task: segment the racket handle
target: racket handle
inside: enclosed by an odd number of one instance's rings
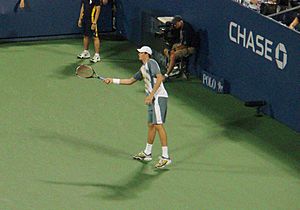
[[[105,78],[100,76],[95,77],[103,81],[105,80]]]

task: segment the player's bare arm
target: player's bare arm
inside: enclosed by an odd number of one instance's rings
[[[84,5],[82,4],[79,17],[78,22],[78,27],[82,27],[82,22],[84,11]]]
[[[157,74],[156,77],[157,79],[155,84],[153,88],[151,93],[145,98],[145,104],[151,104],[153,101],[154,95],[160,86],[162,82],[164,79],[164,78],[162,74]]]
[[[92,22],[91,29],[94,30],[95,30],[97,25],[98,19],[100,15],[101,7],[99,6],[96,7],[96,12],[94,21]]]
[[[107,84],[115,84],[126,85],[130,85],[134,84],[137,80],[132,77],[133,78],[125,79],[121,79],[111,78],[107,78],[103,81]]]
[[[21,0],[20,3],[19,7],[21,8],[19,9],[24,9],[25,7],[25,0]]]

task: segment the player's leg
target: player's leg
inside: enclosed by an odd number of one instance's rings
[[[90,54],[88,50],[89,44],[89,38],[88,36],[84,36],[83,41],[84,50],[80,53],[77,57],[81,59],[85,59],[90,58]]]
[[[100,61],[101,60],[100,57],[100,40],[98,32],[97,25],[95,29],[96,30],[92,30],[93,37],[94,47],[95,53],[92,59],[91,58],[91,62],[95,63]]]
[[[89,36],[87,36],[85,35],[83,39],[84,50],[87,50],[88,52],[89,46]]]
[[[159,135],[162,148],[162,154],[158,162],[155,166],[157,168],[163,168],[168,165],[172,162],[169,156],[168,149],[167,139],[167,135],[164,127],[163,124],[158,124],[160,125],[155,125],[155,127]]]
[[[100,52],[100,41],[99,37],[95,37],[93,38],[94,42],[94,45],[95,53],[99,54]]]
[[[148,139],[147,143],[149,144],[153,144],[156,134],[156,131],[155,127],[152,123],[148,123]]]
[[[163,97],[159,97],[154,100],[153,107],[153,115],[154,121],[153,119],[155,130],[158,132],[161,144],[162,150],[162,154],[158,162],[155,166],[157,168],[163,168],[168,165],[172,162],[170,158],[168,153],[168,149],[167,134],[163,124],[166,120],[167,110],[167,102],[168,98]]]
[[[154,142],[156,134],[156,130],[155,126],[151,123],[148,123],[148,138],[144,151],[143,151],[145,155],[150,156],[152,155],[152,146]]]
[[[134,155],[133,158],[137,160],[146,161],[151,161],[152,159],[152,146],[155,138],[156,132],[156,130],[153,124],[149,123],[148,124],[148,139],[144,150]]]
[[[151,161],[152,159],[152,146],[155,138],[156,132],[155,125],[154,127],[153,120],[153,105],[149,105],[148,108],[148,137],[147,142],[145,148],[142,152],[140,152],[133,156],[134,159],[138,160],[147,161]]]
[[[84,49],[77,57],[81,59],[85,59],[90,58],[90,54],[88,50],[89,48],[89,40],[90,32],[89,25],[86,20],[84,20],[82,21],[83,35],[84,35],[83,38],[83,47]]]

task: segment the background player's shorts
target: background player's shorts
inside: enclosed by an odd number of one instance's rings
[[[165,123],[166,119],[167,111],[167,104],[168,98],[164,97],[157,97],[159,98],[155,98],[154,102],[152,104],[148,106],[148,123],[153,124],[161,124]]]
[[[95,30],[91,30],[91,25],[92,25],[91,21],[83,21],[83,32],[84,36],[94,37],[95,38],[99,37],[98,30],[97,25]]]

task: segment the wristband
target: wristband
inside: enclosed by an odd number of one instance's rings
[[[113,84],[115,84],[119,85],[120,83],[120,79],[113,79]]]

